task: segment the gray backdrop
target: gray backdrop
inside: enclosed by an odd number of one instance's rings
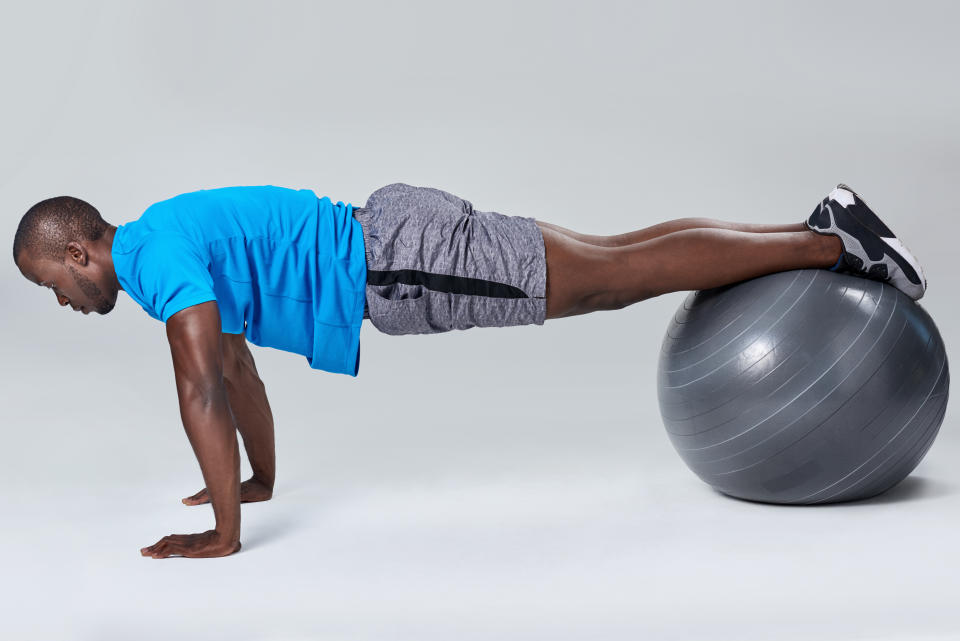
[[[253,347],[276,420],[278,471],[275,500],[243,507],[242,553],[215,560],[143,559],[138,550],[167,534],[212,528],[212,511],[179,503],[204,484],[180,422],[166,334],[124,292],[109,316],[76,314],[21,277],[10,258],[2,261],[3,409],[3,627],[17,639],[725,639],[945,639],[960,634],[956,412],[949,410],[938,441],[913,475],[887,495],[861,504],[800,509],[742,503],[714,493],[684,467],[662,430],[655,398],[656,358],[668,319],[685,294],[674,293],[624,309],[512,328],[482,328],[430,336],[390,337],[365,324],[358,379],[311,370],[302,356]],[[810,2],[485,2],[29,2],[5,7],[0,23],[3,99],[0,201],[8,249],[21,214],[39,199],[67,193],[90,201],[114,224],[135,220],[150,203],[195,189],[255,183],[302,188],[358,205],[377,187],[396,181],[448,189],[483,210],[534,217],[589,233],[618,233],[686,215],[763,222],[800,222],[837,182],[848,182],[884,217],[922,261],[931,285],[922,303],[938,323],[956,364],[956,178],[960,167],[957,11],[950,3]]]

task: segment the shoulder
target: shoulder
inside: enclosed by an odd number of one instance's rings
[[[210,259],[193,240],[184,234],[167,230],[156,230],[143,235],[129,250],[130,259],[127,268],[129,272],[145,284],[168,283],[185,279],[207,282],[211,281],[209,273]]]
[[[200,248],[194,240],[182,232],[168,229],[137,229],[135,233],[125,232],[122,245],[114,251],[120,254],[131,254],[145,258],[171,251],[200,255]]]

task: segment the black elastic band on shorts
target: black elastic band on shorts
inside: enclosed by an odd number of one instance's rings
[[[422,285],[431,290],[457,294],[478,295],[502,298],[528,298],[527,294],[520,288],[497,282],[474,278],[439,274],[416,270],[392,270],[380,271],[367,269],[367,283],[373,285],[387,285],[397,283],[412,285]]]

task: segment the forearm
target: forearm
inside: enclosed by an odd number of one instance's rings
[[[228,541],[240,541],[240,462],[235,422],[227,398],[226,391],[222,388],[210,394],[184,394],[181,398],[181,415],[188,438],[199,463],[214,512],[217,533]]]
[[[272,490],[275,480],[275,457],[274,424],[264,385],[253,367],[248,366],[224,379],[230,405],[255,478]]]

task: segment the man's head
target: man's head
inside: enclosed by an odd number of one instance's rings
[[[53,289],[60,305],[69,305],[77,311],[107,314],[115,305],[120,287],[115,273],[111,252],[114,233],[117,229],[103,220],[96,208],[82,200],[68,196],[60,196],[41,201],[30,208],[22,218],[14,238],[13,254],[15,262],[23,275],[33,283]]]

